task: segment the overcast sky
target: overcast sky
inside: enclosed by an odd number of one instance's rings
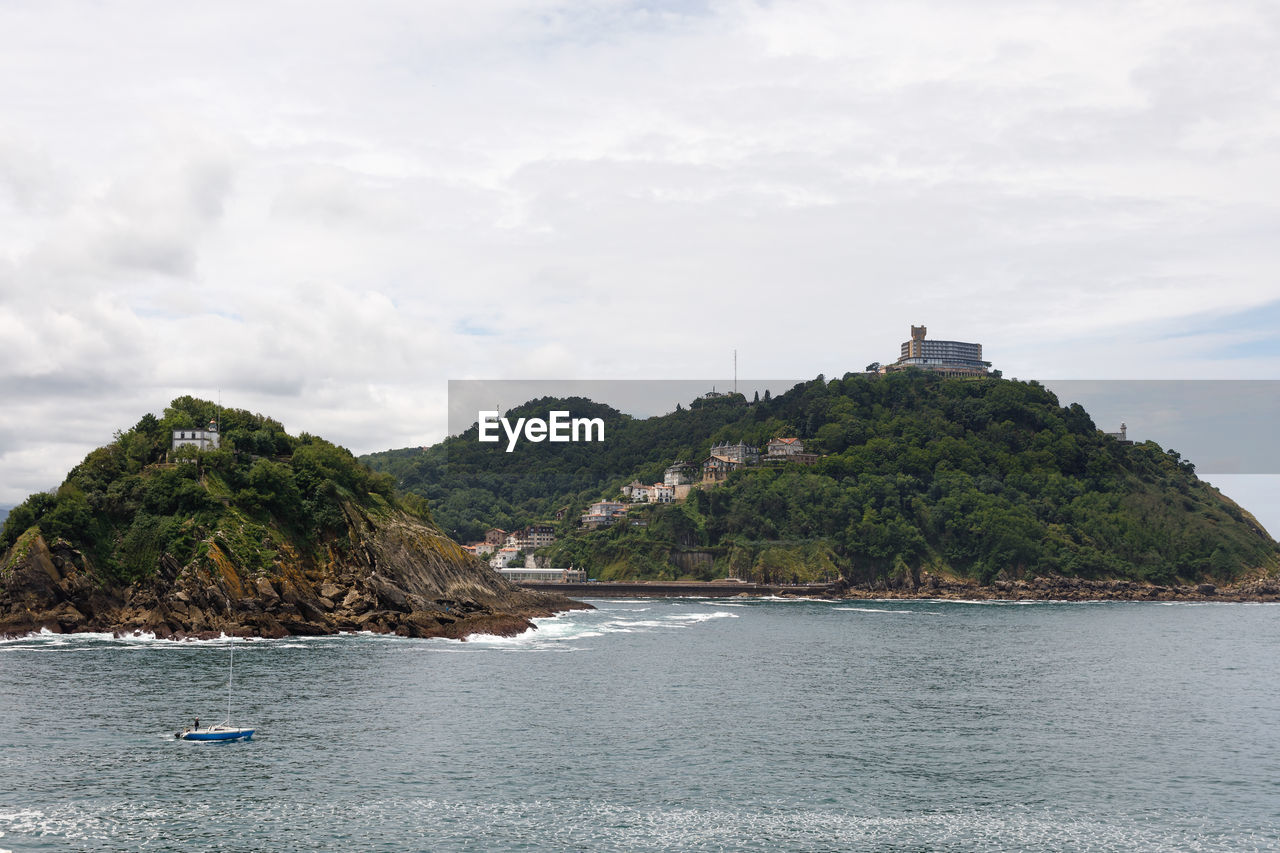
[[[912,323],[928,325],[931,337],[981,342],[994,365],[1019,378],[1280,378],[1280,221],[1276,191],[1280,183],[1280,7],[1270,2],[614,2],[118,3],[9,0],[0,4],[0,504],[52,486],[88,451],[185,392],[268,414],[361,452],[434,442],[443,436],[449,378],[696,378],[729,376],[735,347],[743,376],[828,377],[894,358]]]

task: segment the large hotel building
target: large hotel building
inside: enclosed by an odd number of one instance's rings
[[[911,330],[911,340],[901,343],[901,355],[895,364],[887,366],[887,370],[898,370],[913,367],[939,372],[949,376],[987,376],[991,363],[982,359],[982,345],[978,343],[926,339],[927,327],[912,325]]]

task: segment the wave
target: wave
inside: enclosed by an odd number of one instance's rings
[[[786,595],[788,596],[766,595],[760,596],[751,596],[752,601],[763,602],[806,603],[820,603],[825,604],[838,603],[840,599]]]
[[[335,839],[354,832],[371,849],[401,849],[420,845],[422,837],[433,838],[433,850],[510,849],[513,838],[529,849],[669,850],[876,849],[960,850],[1069,849],[1143,853],[1173,849],[1211,851],[1274,849],[1279,826],[1274,821],[1213,831],[1197,815],[1174,814],[1157,826],[1141,819],[1060,808],[1015,805],[936,811],[861,814],[845,810],[808,807],[762,807],[717,803],[705,807],[635,804],[573,798],[493,802],[464,802],[427,798],[382,798],[344,802],[339,819],[332,805],[283,798],[239,803],[240,822],[228,825],[217,804],[199,802],[156,806],[123,800],[101,803],[78,803],[0,813],[0,825],[22,838],[63,839],[76,848],[166,845],[191,846],[207,844],[210,821],[218,822],[228,841],[252,839],[257,849],[292,849],[330,846]],[[253,829],[271,825],[275,843]]]
[[[836,607],[832,610],[851,612],[877,613],[894,614],[925,615],[937,616],[942,615],[939,611],[917,610],[903,610],[879,608],[845,607]]]
[[[700,622],[718,618],[740,618],[740,614],[716,611],[708,613],[676,614],[667,617],[668,620],[679,621],[683,621]]]

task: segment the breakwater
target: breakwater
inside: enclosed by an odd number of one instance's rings
[[[636,582],[599,582],[573,583],[522,581],[517,584],[526,589],[556,593],[571,598],[579,597],[602,598],[693,597],[732,597],[740,595],[763,596],[827,597],[835,595],[837,587],[831,584],[784,585],[744,582],[708,582],[686,581]]]
[[[938,578],[926,573],[919,585],[893,587],[882,584],[851,585],[843,582],[823,584],[763,584],[748,582],[648,581],[564,583],[560,582],[518,582],[525,589],[556,593],[569,598],[632,598],[655,597],[727,598],[741,595],[875,600],[880,599],[1058,601],[1232,601],[1280,602],[1280,579],[1269,577],[1257,578],[1221,587],[1207,583],[1173,586],[1166,586],[1122,580],[1098,580],[1069,577],[1039,577],[1032,580],[1000,581],[985,586],[971,581]]]

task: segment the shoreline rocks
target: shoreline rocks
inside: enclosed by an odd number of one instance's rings
[[[1098,580],[1069,577],[1038,577],[1031,580],[997,581],[985,586],[972,582],[945,579],[926,574],[915,589],[848,587],[834,593],[836,597],[854,599],[884,598],[889,599],[1082,601],[1192,601],[1257,602],[1280,601],[1280,578],[1257,579],[1226,586],[1205,583],[1175,586],[1156,585],[1124,580]]]
[[[94,570],[86,556],[61,539],[49,544],[39,535],[26,537],[21,554],[12,550],[0,564],[0,637],[10,638],[35,633],[111,632],[117,635],[148,632],[165,639],[214,638],[221,635],[272,638],[368,631],[412,637],[447,637],[461,640],[474,633],[512,636],[534,628],[532,619],[590,606],[561,596],[521,589],[495,573],[429,525],[401,513],[375,519],[361,517],[355,540],[362,544],[320,564],[299,559],[275,565],[270,572],[252,574],[228,564],[194,562],[183,567],[166,554],[154,575],[129,585],[113,583]]]

